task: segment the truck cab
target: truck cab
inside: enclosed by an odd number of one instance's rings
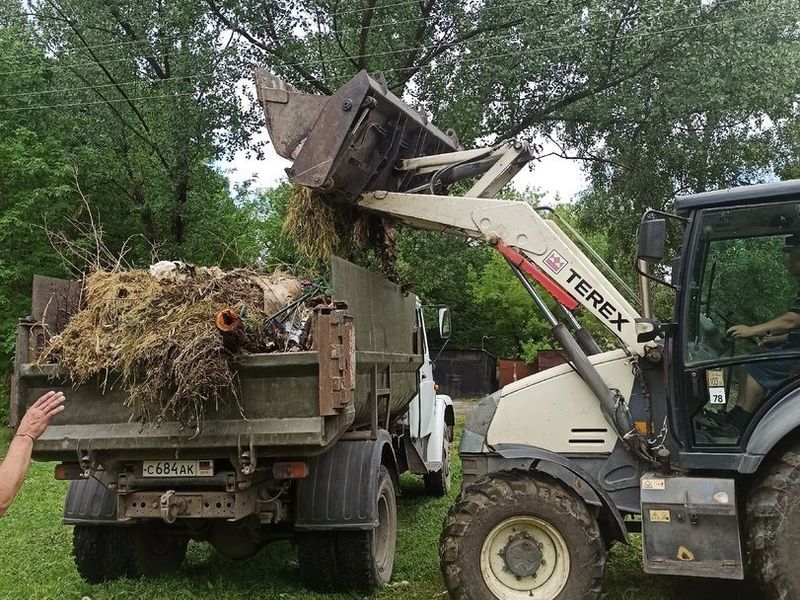
[[[421,347],[423,362],[419,370],[419,391],[410,404],[406,416],[401,420],[407,431],[407,443],[404,443],[404,452],[410,471],[423,476],[426,490],[429,495],[438,496],[446,495],[450,489],[452,481],[450,458],[450,445],[452,441],[455,422],[453,403],[450,396],[438,393],[439,387],[434,380],[433,371],[434,361],[431,357],[431,350],[429,342],[429,333],[436,330],[440,343],[446,343],[450,335],[451,323],[449,308],[441,306],[424,306],[417,300],[418,343]],[[429,322],[435,321],[435,326]]]

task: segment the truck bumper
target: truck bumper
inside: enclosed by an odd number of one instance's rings
[[[209,491],[141,491],[117,495],[117,512],[119,521],[144,518],[151,519],[161,519],[170,524],[178,519],[221,519],[234,521],[260,512],[258,488],[254,487],[243,491],[235,492]],[[258,515],[268,522],[274,520],[273,511],[267,511],[268,514]]]

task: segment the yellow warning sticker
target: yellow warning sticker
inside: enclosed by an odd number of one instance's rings
[[[724,387],[724,375],[723,370],[706,370],[707,385],[709,388],[713,388]]]
[[[667,523],[671,521],[670,512],[669,510],[652,510],[652,508],[649,512],[650,522],[665,522]]]
[[[663,479],[643,478],[641,484],[641,489],[646,490],[665,490],[665,480]]]

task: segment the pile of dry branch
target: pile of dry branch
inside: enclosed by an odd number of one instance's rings
[[[291,237],[299,253],[312,264],[321,265],[327,262],[333,253],[357,261],[367,251],[373,251],[380,262],[383,273],[390,279],[396,280],[395,265],[395,230],[394,225],[376,216],[361,212],[349,205],[329,202],[324,195],[303,186],[294,186],[283,226],[284,233]]]
[[[267,276],[243,269],[224,272],[217,268],[197,268],[181,263],[161,262],[146,270],[95,270],[85,278],[83,305],[59,335],[54,336],[39,359],[40,363],[57,362],[77,386],[99,376],[103,386],[123,386],[129,390],[128,402],[133,418],[154,426],[171,419],[200,432],[205,408],[218,405],[236,392],[235,373],[231,363],[238,354],[253,352],[284,352],[310,348],[314,305],[328,300],[319,296],[319,287],[279,271]]]

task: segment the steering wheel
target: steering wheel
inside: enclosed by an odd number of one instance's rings
[[[713,309],[712,312],[717,316],[722,319],[725,324],[725,331],[727,332],[728,329],[736,324],[730,317],[730,314],[727,315],[721,311],[717,309]]]
[[[725,329],[721,330],[711,318],[704,314],[702,320],[705,327],[701,326],[701,330],[705,329],[702,336],[707,346],[716,350],[719,356],[735,356],[736,345],[737,339],[732,337],[727,334],[727,330],[734,325],[729,315],[725,315],[720,311],[712,309],[712,313],[720,318],[725,324]]]
[[[733,321],[730,317],[730,313],[727,315],[720,310],[714,309],[713,312],[717,316],[724,322],[725,328],[721,335],[721,341],[724,347],[722,355],[736,356],[736,347],[738,340],[738,338],[732,336],[727,333],[730,328],[736,324]]]

